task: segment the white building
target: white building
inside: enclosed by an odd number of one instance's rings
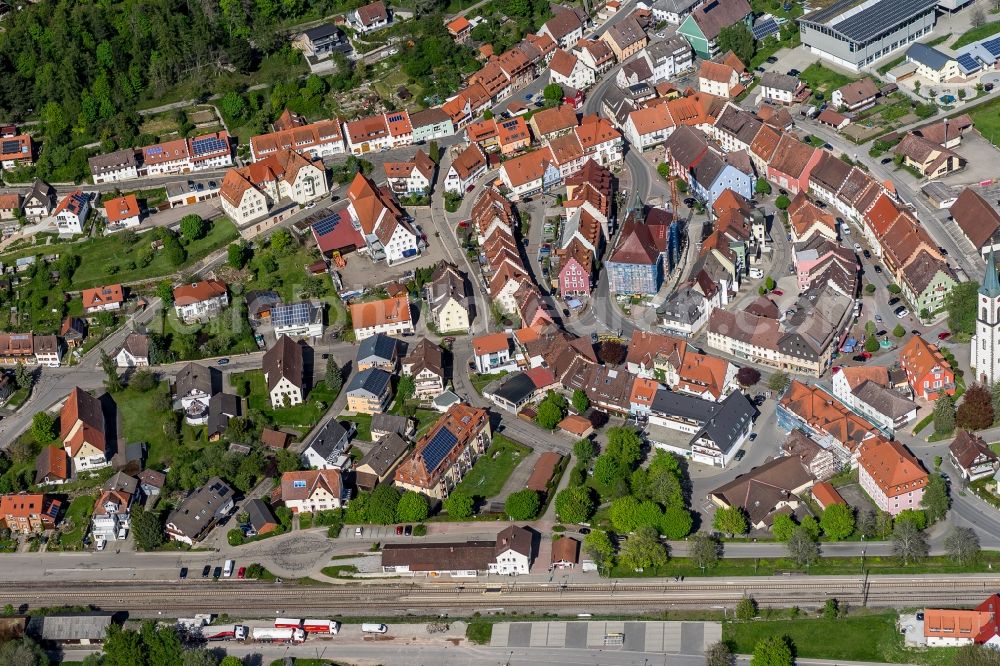
[[[271,321],[274,328],[274,334],[278,337],[285,335],[292,337],[321,337],[323,333],[323,319],[324,309],[322,304],[309,301],[274,305],[271,311]]]
[[[589,88],[595,82],[596,72],[575,56],[561,49],[557,49],[554,54],[549,64],[550,82],[582,90]]]
[[[507,371],[511,371],[517,367],[510,350],[511,345],[509,337],[504,333],[493,333],[473,339],[474,360],[476,369],[479,374],[492,374]]]
[[[103,490],[96,504],[92,518],[92,532],[95,540],[115,541],[126,539],[130,526],[130,510],[133,498],[132,493],[118,489]]]
[[[303,355],[301,346],[286,336],[281,336],[275,345],[264,354],[262,365],[270,401],[273,409],[300,404],[304,401]]]
[[[285,472],[281,479],[281,500],[294,513],[311,513],[341,508],[347,504],[348,495],[343,484],[340,470],[334,469]]]
[[[223,210],[238,226],[242,226],[269,213],[283,199],[302,205],[329,194],[325,168],[320,160],[311,161],[291,150],[281,150],[245,167],[230,169],[224,177],[220,191],[220,198]]]
[[[180,320],[185,323],[189,323],[197,321],[206,321],[216,316],[229,305],[228,293],[226,284],[220,281],[212,279],[178,286],[173,289],[174,310]]]
[[[445,178],[444,187],[445,191],[460,195],[464,195],[468,189],[472,187],[477,180],[485,174],[488,168],[488,160],[478,144],[473,143],[453,159]]]
[[[60,235],[70,235],[81,234],[90,209],[90,196],[77,189],[63,198],[54,211],[57,226]]]
[[[1000,378],[1000,276],[998,276],[995,258],[995,250],[991,249],[984,279],[978,293],[976,333],[971,340],[971,365],[975,370],[980,381],[989,387]]]
[[[763,101],[785,105],[791,105],[794,101],[795,95],[801,85],[797,78],[776,72],[765,72],[761,77],[761,86],[760,101]]]

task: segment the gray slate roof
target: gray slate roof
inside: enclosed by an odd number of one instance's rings
[[[348,394],[367,393],[376,396],[383,396],[387,390],[392,376],[387,372],[379,368],[370,368],[354,374],[346,390]]]
[[[398,352],[399,341],[394,338],[380,333],[367,338],[360,343],[356,357],[356,362],[383,360],[390,363]]]

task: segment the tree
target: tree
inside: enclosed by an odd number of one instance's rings
[[[512,520],[533,520],[537,515],[541,505],[541,498],[537,491],[530,489],[524,489],[510,494],[505,501],[505,511]]]
[[[757,642],[754,648],[754,652],[750,662],[750,666],[791,666],[794,662],[790,640],[785,636],[769,636]]]
[[[985,25],[987,19],[985,11],[982,7],[977,6],[973,10],[970,16],[970,23],[975,28]]]
[[[664,180],[669,181],[671,176],[671,168],[669,164],[664,162],[657,165],[657,172]]]
[[[921,506],[924,511],[928,522],[932,524],[944,518],[950,506],[950,499],[947,484],[942,476],[938,473],[934,473],[929,476],[929,480],[921,500]]]
[[[865,537],[870,538],[875,535],[875,526],[876,520],[875,513],[871,508],[860,510],[857,515],[855,530],[856,533]]]
[[[718,34],[717,41],[721,54],[731,50],[744,64],[749,65],[755,53],[755,41],[751,32],[744,23],[740,22],[723,28]]]
[[[933,413],[933,420],[935,433],[940,434],[946,434],[954,431],[956,423],[956,413],[954,401],[951,395],[943,394],[935,403]]]
[[[956,412],[956,426],[972,431],[979,430],[990,427],[994,420],[991,393],[986,387],[976,382],[965,392],[963,399]]]
[[[141,506],[136,506],[131,513],[131,528],[133,537],[137,546],[142,550],[149,551],[154,550],[163,544],[163,527],[159,515],[155,512],[146,510]]]
[[[613,566],[615,549],[607,532],[600,530],[595,530],[588,534],[584,537],[583,546],[584,550],[601,570]]]
[[[216,654],[210,650],[206,649],[188,649],[183,652],[182,659],[183,666],[243,666],[243,662],[240,658],[230,655],[225,657],[220,661]]]
[[[901,560],[904,566],[927,555],[929,548],[925,534],[918,529],[911,520],[897,521],[893,529],[891,540],[894,554]]]
[[[821,526],[825,535],[831,539],[839,541],[848,537],[854,532],[855,526],[855,518],[853,509],[849,506],[845,504],[833,504],[824,509],[821,519]]]
[[[43,411],[33,414],[32,421],[31,431],[35,441],[41,444],[47,444],[53,440],[56,436],[55,420],[49,412]]]
[[[413,491],[407,491],[402,494],[396,508],[398,522],[422,522],[429,516],[429,506],[427,497],[420,493]]]
[[[397,400],[401,405],[405,405],[406,402],[412,399],[415,394],[415,382],[413,377],[409,375],[401,375],[399,379],[397,387]]]
[[[250,252],[248,247],[243,241],[230,244],[227,251],[227,259],[230,266],[235,269],[240,270],[244,268],[248,262],[250,257]]]
[[[949,533],[945,541],[945,547],[950,557],[958,564],[964,566],[970,565],[978,559],[980,552],[980,542],[977,534],[972,528],[964,527],[954,527]]]
[[[875,534],[882,538],[886,538],[893,530],[894,520],[892,515],[886,512],[877,509],[875,517]]]
[[[124,629],[120,626],[112,623],[109,627],[103,648],[105,657],[105,666],[132,666],[145,663],[143,642],[138,632]]]
[[[243,666],[244,663],[242,659],[231,655],[227,655],[219,664],[219,666]]]
[[[748,533],[749,525],[746,515],[741,507],[733,506],[718,509],[715,513],[713,520],[713,527],[717,530],[731,536]]]
[[[627,351],[624,345],[619,342],[612,340],[606,340],[600,343],[598,354],[601,361],[608,365],[619,365],[625,361]]]
[[[897,295],[901,293],[901,287],[893,283],[889,283],[886,287],[890,294]]]
[[[583,523],[588,521],[594,514],[596,507],[592,489],[581,485],[566,488],[558,493],[555,498],[555,504],[556,512],[560,520],[569,523]]]
[[[790,382],[790,378],[784,371],[778,371],[772,374],[768,380],[768,386],[772,391],[781,392],[786,388]]]
[[[342,388],[343,382],[343,378],[342,369],[332,354],[327,361],[325,376],[325,381],[327,388],[331,390],[334,394],[339,394]]]
[[[704,571],[707,568],[713,567],[717,564],[720,557],[721,544],[716,538],[705,532],[697,532],[690,541],[689,556],[692,562]]]
[[[814,562],[819,556],[819,545],[811,533],[805,527],[799,526],[794,529],[787,543],[788,552],[790,557],[795,561],[798,566],[807,566]]]
[[[208,230],[208,223],[199,216],[194,214],[190,214],[183,217],[180,222],[180,231],[182,236],[190,242],[204,237]]]
[[[906,330],[901,324],[897,324],[893,329],[892,333],[894,337],[898,338],[902,338],[906,334]]]
[[[769,195],[772,190],[771,186],[768,182],[765,177],[761,177],[757,179],[755,186],[755,193],[762,195]]]
[[[772,276],[768,276],[765,280],[764,287],[765,291],[768,292],[773,291],[777,286],[776,282]]]
[[[14,374],[15,383],[18,389],[26,389],[31,387],[32,383],[32,374],[23,362],[19,361],[15,367]]]
[[[104,384],[106,389],[109,393],[116,393],[122,390],[122,383],[117,371],[117,366],[114,358],[110,357],[105,350],[101,349],[100,364],[106,376]]]
[[[538,406],[535,421],[540,427],[551,430],[557,426],[559,422],[565,418],[567,409],[565,398],[551,390],[546,398],[541,401]]]
[[[9,666],[47,666],[50,662],[44,650],[29,637],[6,641],[0,645],[0,663]]]
[[[593,442],[589,439],[581,439],[574,444],[573,453],[579,462],[591,460],[595,454],[595,447]]]
[[[965,333],[969,335],[975,334],[976,329],[977,304],[979,284],[974,281],[958,283],[946,294],[945,303],[948,314],[948,327],[952,333]]]
[[[614,427],[607,431],[608,443],[604,454],[618,459],[624,467],[630,470],[638,463],[641,457],[642,445],[642,440],[635,430],[625,427]]]
[[[622,548],[619,559],[622,565],[632,570],[652,568],[661,568],[667,565],[668,559],[666,550],[655,528],[645,527],[640,529],[628,539]]]
[[[554,83],[549,83],[543,90],[543,97],[548,104],[553,106],[561,103],[564,97],[564,95],[561,85]]]
[[[727,643],[720,641],[711,645],[705,654],[706,660],[706,666],[732,666],[735,662],[734,656]]]
[[[875,335],[869,335],[866,339],[864,344],[864,348],[866,352],[873,353],[877,352],[880,348],[880,344],[878,340]]]
[[[779,541],[786,542],[790,539],[797,525],[792,517],[787,514],[779,514],[774,517],[771,529],[774,538]]]
[[[690,534],[693,524],[693,519],[690,511],[682,507],[669,507],[664,510],[660,523],[660,531],[667,538],[671,540],[677,540],[682,539]]]
[[[586,412],[590,405],[589,399],[586,393],[580,389],[576,389],[572,396],[571,403],[574,409],[578,414],[582,414]]]
[[[615,530],[620,533],[631,533],[641,526],[651,526],[649,525],[641,525],[640,510],[640,501],[635,497],[631,495],[627,495],[614,500],[611,504],[609,514],[610,521]]]
[[[432,161],[436,164],[440,162],[440,146],[436,140],[431,140],[428,145],[428,155]]]
[[[761,376],[759,371],[752,367],[748,366],[744,366],[739,369],[736,376],[737,382],[744,388],[748,388],[757,384],[760,380]]]
[[[784,195],[779,195],[775,201],[775,206],[783,211],[789,207],[791,202],[788,196]]]
[[[805,515],[800,522],[800,526],[804,528],[812,537],[814,540],[818,540],[821,530],[819,523],[812,515]]]
[[[613,487],[616,481],[624,477],[628,472],[619,459],[606,453],[598,457],[595,461],[593,475],[594,479],[603,486],[607,488]]]
[[[400,492],[393,485],[381,484],[368,497],[365,509],[367,521],[374,524],[387,525],[395,522],[397,509],[400,499]]]
[[[452,518],[462,520],[472,516],[474,509],[474,502],[471,496],[461,491],[455,491],[450,494],[444,499],[442,503],[444,511]]]
[[[913,509],[905,509],[898,514],[895,518],[895,523],[897,524],[901,522],[911,522],[919,530],[925,529],[927,525],[927,519],[926,514],[923,510]]]
[[[749,595],[745,595],[738,602],[735,610],[735,614],[738,620],[743,621],[748,621],[752,619],[757,615],[758,609],[757,603],[753,597]]]

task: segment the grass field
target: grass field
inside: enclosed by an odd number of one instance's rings
[[[978,27],[974,27],[962,34],[952,43],[951,48],[955,49],[989,37],[1000,32],[1000,21],[990,22]]]
[[[813,63],[800,73],[799,78],[811,88],[813,92],[823,92],[828,95],[837,89],[857,79],[840,73],[826,67],[819,63]]]
[[[126,389],[113,396],[121,418],[122,434],[127,442],[146,442],[148,446],[148,465],[153,468],[160,468],[174,460],[179,447],[201,448],[207,444],[205,427],[193,427],[182,423],[179,430],[180,436],[179,441],[169,436],[165,428],[168,420],[176,417],[172,412],[158,412],[154,407],[157,394],[169,393],[169,386],[167,382],[161,382],[156,388],[144,393],[131,389]]]
[[[996,146],[1000,147],[1000,100],[994,100],[980,105],[969,112],[976,128],[984,138],[988,140]]]
[[[478,459],[473,467],[456,488],[476,498],[490,498],[499,494],[507,480],[517,466],[531,451],[528,446],[515,442],[501,435],[494,435],[492,444],[483,456]]]
[[[82,540],[87,531],[96,500],[96,495],[81,495],[72,500],[64,516],[63,521],[71,521],[73,528],[61,536],[61,545],[58,549],[52,544],[49,549],[58,550],[83,550]]]
[[[248,400],[250,408],[259,410],[272,418],[275,425],[279,427],[301,427],[310,428],[317,423],[337,396],[322,382],[317,383],[308,394],[304,403],[297,405],[276,409],[272,408],[263,373],[260,369],[234,375],[232,380],[235,385],[244,380],[250,380],[250,394]]]
[[[723,639],[730,642],[736,653],[751,654],[757,642],[767,637],[784,635],[790,638],[795,647],[796,656],[802,658],[938,665],[952,664],[955,648],[942,648],[926,651],[912,651],[904,648],[902,636],[896,628],[896,613],[882,613],[870,615],[860,615],[834,619],[806,619],[764,620],[741,623],[726,623],[723,628]]]
[[[358,414],[354,415],[340,417],[340,420],[349,421],[355,423],[357,430],[355,438],[364,441],[371,441],[371,428],[372,416],[367,414]]]

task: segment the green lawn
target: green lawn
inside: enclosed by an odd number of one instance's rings
[[[102,204],[112,199],[123,196],[129,195],[133,195],[141,202],[145,202],[147,208],[155,207],[167,200],[166,188],[150,188],[148,189],[140,189],[121,191],[118,192],[110,191],[102,193],[100,200]]]
[[[828,95],[837,89],[849,83],[853,82],[856,78],[845,75],[824,66],[818,62],[810,65],[804,70],[800,74],[799,78],[811,88],[813,92],[823,92]]]
[[[357,430],[355,438],[365,441],[371,441],[371,426],[372,416],[367,414],[358,414],[354,415],[340,417],[340,420],[355,422]]]
[[[350,574],[357,573],[357,567],[354,565],[334,565],[332,566],[325,567],[321,570],[324,575],[335,578],[341,577],[341,574]],[[350,577],[349,575],[344,577]]]
[[[456,489],[467,493],[471,496],[479,498],[491,498],[498,494],[515,468],[531,451],[530,447],[513,441],[501,435],[494,435],[492,444],[483,456],[479,458],[466,476],[459,484]]]
[[[250,381],[250,392],[248,400],[250,408],[259,410],[270,417],[277,427],[300,427],[309,428],[317,423],[337,396],[327,388],[324,382],[317,383],[308,394],[304,403],[298,405],[276,409],[272,408],[266,387],[263,371],[255,370],[233,375],[232,382],[237,387],[241,381]]]
[[[904,648],[902,637],[895,625],[897,617],[895,613],[870,614],[833,619],[802,619],[768,620],[723,624],[723,639],[729,642],[737,654],[752,654],[756,642],[776,634],[789,637],[794,645],[797,658],[806,658],[896,663],[952,664],[955,649],[935,649],[927,651],[912,651]]]
[[[996,146],[1000,147],[1000,100],[994,100],[978,106],[969,112],[976,128],[980,133],[984,137]]]
[[[150,330],[165,336],[165,344],[168,350],[176,360],[195,360],[205,358],[249,353],[257,350],[253,329],[247,323],[245,305],[241,300],[234,303],[207,322],[196,324],[183,324],[177,317],[174,311],[161,310],[158,317],[151,322]]]
[[[5,406],[9,409],[14,410],[18,409],[26,400],[30,394],[31,388],[29,387],[25,387],[17,390],[10,396]]]
[[[63,517],[63,521],[71,521],[73,526],[72,530],[62,535],[60,541],[60,546],[56,546],[50,542],[49,548],[53,550],[83,550],[82,540],[88,529],[97,497],[93,495],[81,495],[72,500]]]
[[[169,394],[170,389],[167,382],[163,382],[149,392],[144,393],[128,388],[113,396],[121,417],[122,433],[126,442],[146,442],[148,446],[148,467],[155,468],[169,466],[176,457],[179,447],[203,448],[207,443],[205,426],[195,427],[182,423],[179,432],[180,436],[179,441],[168,435],[166,427],[168,420],[176,417],[173,412],[159,412],[154,407],[158,394]]]
[[[124,234],[116,234],[85,240],[78,243],[59,245],[55,248],[35,247],[4,255],[0,259],[4,263],[11,263],[14,259],[25,256],[46,254],[55,251],[64,253],[72,251],[80,257],[80,264],[73,274],[72,289],[82,289],[113,282],[130,282],[172,274],[181,271],[215,250],[228,244],[239,236],[237,229],[229,219],[222,219],[215,222],[207,235],[203,238],[183,245],[187,251],[187,259],[180,267],[172,266],[164,252],[155,252],[151,262],[145,267],[132,267],[139,252],[149,246],[144,234],[133,244],[126,243]]]
[[[955,49],[989,37],[1000,32],[1000,21],[990,22],[978,27],[974,27],[962,34],[952,43],[951,48]]]
[[[470,380],[472,383],[474,388],[478,393],[482,393],[483,389],[492,382],[505,376],[508,372],[499,372],[501,373],[487,374],[482,374],[470,373]]]

